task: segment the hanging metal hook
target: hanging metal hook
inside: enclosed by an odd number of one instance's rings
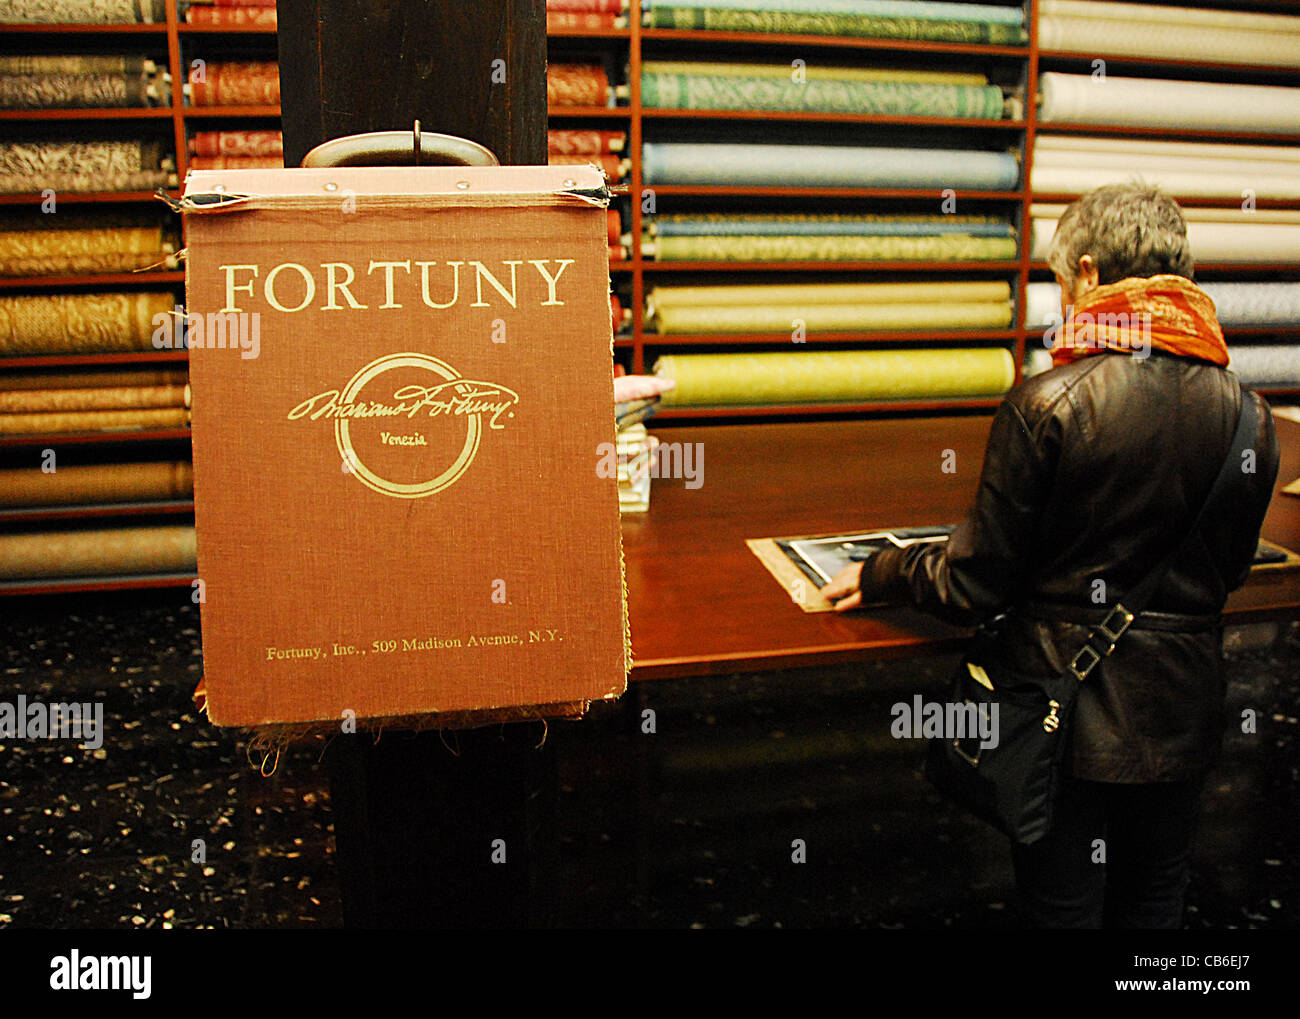
[[[413,147],[414,165],[419,167],[421,155],[421,128],[419,120],[415,118],[413,128]]]

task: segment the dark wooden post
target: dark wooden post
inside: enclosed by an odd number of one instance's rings
[[[335,737],[327,752],[345,923],[362,927],[541,927],[551,924],[547,879],[554,858],[553,755],[542,742],[543,725],[533,722],[450,733],[386,733],[377,744],[368,733]],[[286,166],[296,166],[311,148],[333,138],[372,131],[408,129],[418,118],[423,131],[459,135],[491,148],[503,165],[546,163],[546,38],[543,0],[280,0],[278,33]]]

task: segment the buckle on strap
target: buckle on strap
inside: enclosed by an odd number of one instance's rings
[[[1098,625],[1098,629],[1110,643],[1111,647],[1107,651],[1107,655],[1113,648],[1115,643],[1129,627],[1135,617],[1121,605],[1117,603],[1103,621]],[[1119,617],[1118,625],[1114,622]]]
[[[1085,680],[1094,667],[1101,661],[1104,656],[1089,645],[1084,645],[1076,654],[1069,664],[1069,671],[1080,681]],[[1086,665],[1080,666],[1080,660],[1086,655],[1092,656],[1091,660]]]

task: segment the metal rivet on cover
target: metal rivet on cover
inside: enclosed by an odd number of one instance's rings
[[[577,183],[574,179],[567,179],[563,182],[563,186],[567,188],[576,187]]]
[[[338,184],[333,182],[329,182],[324,185],[324,190],[332,192],[338,189]]]
[[[213,186],[213,191],[219,193],[224,193],[226,190],[225,185],[218,184]]]
[[[470,188],[470,182],[461,180],[456,183],[456,187],[459,189],[465,190]]]

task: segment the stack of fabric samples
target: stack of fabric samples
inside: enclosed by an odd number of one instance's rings
[[[0,194],[17,194],[49,190],[83,192],[120,191],[151,191],[161,187],[177,187],[176,165],[168,144],[160,139],[107,139],[99,140],[33,138],[25,140],[0,140]]]
[[[26,209],[7,211],[0,215],[0,276],[61,276],[131,272],[151,268],[165,270],[177,268],[177,241],[164,217],[152,209],[84,208],[48,214]]]
[[[278,106],[280,102],[280,83],[277,61],[209,61],[197,60],[192,62],[185,90],[191,105],[198,107],[220,106],[239,107],[262,106]]]
[[[642,63],[641,100],[644,108],[704,110],[748,110],[989,119],[1002,119],[1005,105],[1003,92],[979,73],[831,66],[783,63],[749,63],[646,60]]]
[[[179,8],[186,22],[195,25],[212,26],[230,29],[251,28],[277,29],[277,12],[275,0],[191,0],[187,3],[181,0]]]
[[[1018,45],[1027,42],[1024,9],[1018,6],[999,6],[935,0],[642,0],[643,24],[650,28],[920,40],[959,43]]]
[[[651,479],[659,472],[654,470],[658,440],[647,432],[644,422],[656,412],[664,393],[674,388],[672,381],[650,376],[634,376],[622,375],[614,379],[616,429],[616,449],[620,509],[622,513],[642,513],[648,511]]]
[[[642,248],[643,256],[661,261],[935,261],[986,261],[1013,260],[1018,256],[1013,226],[1008,220],[992,216],[927,214],[907,215],[712,213],[708,214],[664,214],[649,220]]]
[[[550,165],[595,165],[600,167],[609,181],[613,183],[623,180],[630,171],[631,164],[625,155],[627,133],[619,131],[590,129],[554,129],[548,131],[548,161]]]
[[[283,139],[281,130],[259,130],[239,129],[197,131],[190,138],[188,144],[189,152],[188,167],[195,170],[269,168],[283,167]]]
[[[0,55],[0,109],[111,108],[163,106],[170,103],[171,75],[151,59],[137,55],[56,55],[35,54],[31,55]]]
[[[183,373],[144,370],[60,375],[7,375],[0,378],[0,436],[81,433],[108,431],[184,428],[189,424],[190,391]]]
[[[627,0],[546,0],[547,32],[608,30],[627,25]]]

